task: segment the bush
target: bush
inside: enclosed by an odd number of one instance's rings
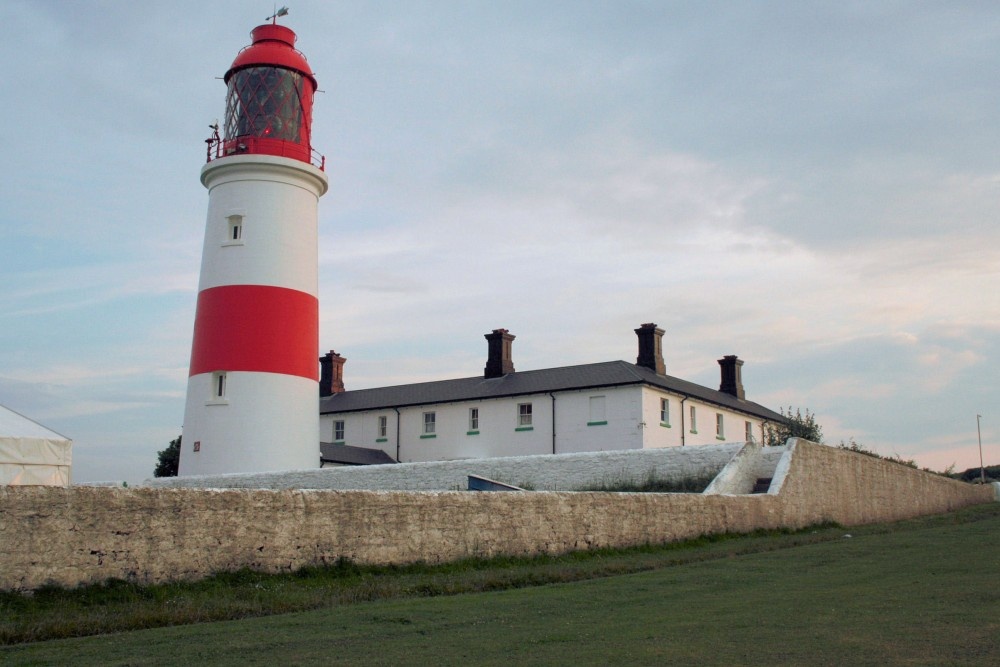
[[[823,443],[822,427],[816,422],[815,414],[806,409],[804,413],[798,407],[793,414],[791,406],[786,412],[784,408],[780,408],[781,415],[787,420],[783,423],[770,423],[765,427],[764,442],[765,446],[783,446],[789,438],[797,437],[818,443]]]
[[[154,477],[172,477],[178,475],[180,449],[181,445],[181,436],[179,436],[170,442],[167,448],[158,452],[158,461],[154,473]]]
[[[976,467],[967,469],[963,472],[951,475],[960,480],[968,482],[978,482],[981,478],[983,470],[979,467]],[[987,482],[996,481],[1000,481],[1000,465],[993,465],[991,466],[985,466],[985,476]]]

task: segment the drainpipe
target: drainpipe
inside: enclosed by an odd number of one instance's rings
[[[555,455],[556,453],[556,399],[554,393],[550,392],[552,413],[551,417],[552,423],[552,454]]]
[[[681,447],[685,446],[686,440],[686,431],[685,416],[684,403],[689,397],[686,396],[680,400],[681,429]]]
[[[398,408],[393,407],[397,417],[396,424],[396,460],[398,464],[400,461],[400,412]]]

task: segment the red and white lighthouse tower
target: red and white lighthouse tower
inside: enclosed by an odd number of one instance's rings
[[[210,192],[178,474],[182,475],[312,468],[319,466],[318,368],[318,201],[328,188],[323,162],[311,148],[312,103],[317,84],[304,55],[294,48],[295,32],[275,21],[252,30],[252,44],[240,51],[224,78],[228,88],[223,135],[208,140],[208,161],[201,171],[201,181]]]

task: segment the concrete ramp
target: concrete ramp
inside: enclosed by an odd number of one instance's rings
[[[766,447],[758,443],[748,442],[739,450],[706,489],[703,493],[707,495],[743,495],[757,493],[767,493],[776,494],[780,486],[780,470],[782,461],[789,455],[789,444],[778,447]]]

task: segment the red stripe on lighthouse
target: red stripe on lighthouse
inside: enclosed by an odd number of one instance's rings
[[[279,287],[255,285],[235,285],[210,288],[200,292],[198,297],[190,371],[189,376],[216,371],[249,371],[287,374],[318,381],[318,298],[300,291]]]

